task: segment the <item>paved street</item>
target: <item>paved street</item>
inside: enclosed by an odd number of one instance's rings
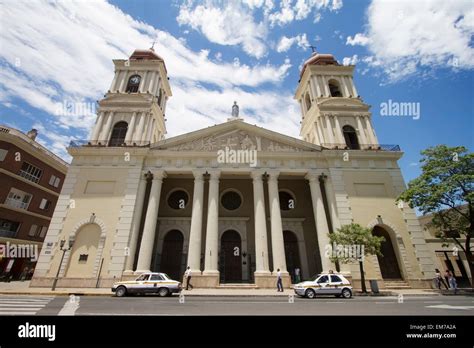
[[[402,303],[395,297],[390,296],[376,297],[357,297],[345,300],[332,297],[309,299],[294,298],[294,303],[289,303],[288,298],[282,297],[184,297],[184,303],[179,303],[179,297],[163,298],[153,296],[120,298],[101,296],[86,296],[70,298],[65,296],[48,297],[42,296],[0,295],[0,315],[153,315],[302,315],[474,315],[474,298],[466,296],[405,296]]]

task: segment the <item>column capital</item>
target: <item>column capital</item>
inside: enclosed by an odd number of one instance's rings
[[[167,177],[165,170],[150,170],[144,174],[147,179],[157,180],[161,180]]]
[[[254,181],[262,181],[262,175],[266,172],[263,170],[255,170],[250,172],[250,176],[252,177]]]
[[[270,170],[266,171],[266,173],[268,176],[268,180],[271,181],[277,181],[280,174],[280,171],[276,170]]]
[[[209,170],[206,172],[209,176],[209,180],[219,180],[221,173],[221,171],[219,170]]]
[[[205,171],[201,170],[194,170],[192,171],[195,181],[203,181],[204,179],[203,175],[206,173]]]

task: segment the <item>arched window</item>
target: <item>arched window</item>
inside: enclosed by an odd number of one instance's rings
[[[338,81],[334,80],[330,80],[328,83],[331,96],[332,97],[342,97],[342,95]]]
[[[311,107],[312,103],[311,105],[311,100],[308,92],[305,96],[305,98],[306,110],[309,111]]]
[[[134,75],[129,78],[126,90],[127,93],[137,93],[139,88],[140,80],[141,82],[141,77],[138,75]]]
[[[354,128],[346,124],[343,128],[343,133],[346,144],[349,149],[360,149],[358,140],[356,132]]]
[[[109,146],[121,146],[124,142],[126,134],[128,129],[128,125],[127,122],[121,121],[114,125],[111,136],[109,144]]]

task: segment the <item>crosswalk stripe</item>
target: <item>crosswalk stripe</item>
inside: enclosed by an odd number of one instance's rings
[[[0,315],[34,315],[43,308],[47,305],[55,298],[54,296],[46,297],[22,297],[14,296],[8,297],[0,297]]]

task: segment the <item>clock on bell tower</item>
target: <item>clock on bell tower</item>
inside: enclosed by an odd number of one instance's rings
[[[99,102],[98,116],[89,141],[94,145],[113,146],[145,146],[163,139],[166,133],[165,114],[167,99],[173,95],[168,81],[167,72],[164,60],[152,48],[147,50],[135,50],[128,60],[121,59],[113,60],[115,67],[115,74],[109,90]]]

